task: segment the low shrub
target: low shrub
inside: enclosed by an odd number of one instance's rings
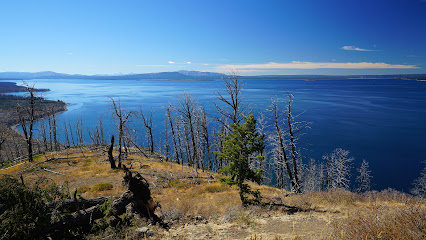
[[[0,214],[0,231],[2,234],[2,239],[41,239],[44,231],[48,230],[50,225],[50,217],[48,214],[48,210],[42,198],[42,192],[32,188],[28,188],[21,184],[17,179],[7,178],[0,179],[0,207],[1,205]]]
[[[88,192],[92,189],[88,186],[81,186],[77,188],[77,192],[81,194],[87,192]]]
[[[173,187],[177,189],[181,189],[186,187],[186,183],[183,182],[178,179],[175,179],[171,181],[167,184],[171,187]]]
[[[212,193],[222,192],[229,191],[230,189],[230,187],[225,185],[208,185],[210,186],[206,186],[204,189],[205,192]]]
[[[56,185],[54,181],[49,181],[43,178],[39,179],[31,186],[26,186],[20,181],[16,179],[8,177],[0,178],[0,227],[1,239],[44,239],[55,231],[51,227],[51,221],[61,216],[60,212],[56,213],[52,212],[45,203],[48,201],[63,199],[69,196],[66,185]],[[67,233],[62,233],[61,238],[68,238]]]
[[[330,236],[333,239],[424,239],[426,232],[426,210],[421,202],[409,202],[409,203],[401,205],[392,204],[388,205],[373,203],[366,207],[359,207],[349,213],[348,218],[338,220],[340,221],[334,223],[335,228],[334,229]]]
[[[111,190],[113,187],[114,186],[110,183],[97,183],[99,184],[95,184],[91,189],[91,191],[102,191]]]

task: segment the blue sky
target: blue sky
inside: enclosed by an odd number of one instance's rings
[[[225,72],[235,71],[242,75],[293,74],[371,74],[426,73],[426,0],[295,0],[289,1],[247,0],[243,1],[231,0],[157,1],[127,0],[113,1],[101,0],[46,1],[0,0],[0,71],[25,71],[29,72],[48,71],[76,74],[119,74],[187,70]]]

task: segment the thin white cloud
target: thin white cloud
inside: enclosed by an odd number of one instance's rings
[[[345,46],[341,47],[342,50],[353,51],[375,51],[377,50],[364,49],[353,46]]]
[[[189,61],[181,62],[177,62],[177,63],[173,61],[168,61],[169,64],[175,64],[179,65],[186,64],[191,64],[191,62]]]
[[[223,65],[216,67],[216,70],[222,72],[226,72],[230,70],[242,71],[253,70],[258,70],[267,69],[269,70],[276,69],[420,69],[415,65],[409,65],[391,64],[383,63],[361,62],[354,63],[350,62],[346,63],[328,62],[309,62],[297,61],[293,61],[289,63],[277,63],[273,62],[262,64],[249,64],[241,65],[233,64]]]
[[[169,65],[167,65],[135,65],[138,67],[165,67]]]
[[[73,55],[73,53],[69,53],[71,52],[67,53],[67,55]]]

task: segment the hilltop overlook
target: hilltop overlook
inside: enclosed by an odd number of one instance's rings
[[[154,212],[167,224],[168,229],[136,216],[125,222],[95,221],[87,239],[138,239],[145,234],[138,232],[137,228],[148,227],[147,233],[150,239],[358,239],[378,237],[396,239],[420,239],[425,235],[426,207],[425,202],[405,194],[390,190],[379,192],[369,192],[362,195],[344,191],[336,191],[296,195],[276,188],[254,184],[253,187],[259,188],[264,197],[262,206],[241,207],[237,189],[221,185],[219,181],[221,175],[207,171],[197,171],[193,168],[166,161],[164,155],[150,154],[148,150],[144,150],[148,157],[143,156],[137,149],[129,149],[124,165],[130,170],[139,173],[148,180],[153,200],[160,205]],[[82,146],[76,148],[37,155],[33,163],[23,163],[16,166],[0,170],[0,174],[18,178],[22,176],[23,182],[29,187],[39,183],[47,187],[54,182],[69,198],[76,194],[77,199],[89,199],[112,196],[115,200],[126,190],[121,183],[125,172],[123,169],[110,170],[104,146]]]

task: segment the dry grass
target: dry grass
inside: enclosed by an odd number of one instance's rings
[[[284,207],[260,207],[242,208],[237,188],[221,185],[219,181],[220,174],[198,171],[192,168],[152,158],[146,158],[137,154],[130,154],[124,164],[139,172],[148,180],[153,198],[161,204],[156,213],[173,224],[171,229],[165,233],[158,229],[157,239],[316,239],[422,239],[425,235],[426,203],[409,195],[390,190],[379,192],[372,192],[362,195],[340,190],[296,195],[290,195],[286,192],[275,188],[262,185],[252,184],[253,189],[259,189],[266,203],[275,203],[294,207],[302,212],[290,212]],[[71,193],[76,189],[79,195],[86,198],[102,196],[119,196],[124,190],[122,183],[123,169],[112,170],[106,160],[106,154],[101,148],[85,149],[83,153],[81,149],[76,148],[37,156],[32,164],[27,163],[0,171],[0,175],[10,174],[19,177],[21,173],[26,183],[32,183],[41,177],[52,180],[59,184],[66,182]]]
[[[333,223],[334,229],[330,235],[330,239],[426,239],[426,211],[424,202],[420,202],[414,200],[401,205],[389,205],[378,203],[370,203],[366,206],[354,208],[349,211],[348,217],[338,222],[337,221]]]

